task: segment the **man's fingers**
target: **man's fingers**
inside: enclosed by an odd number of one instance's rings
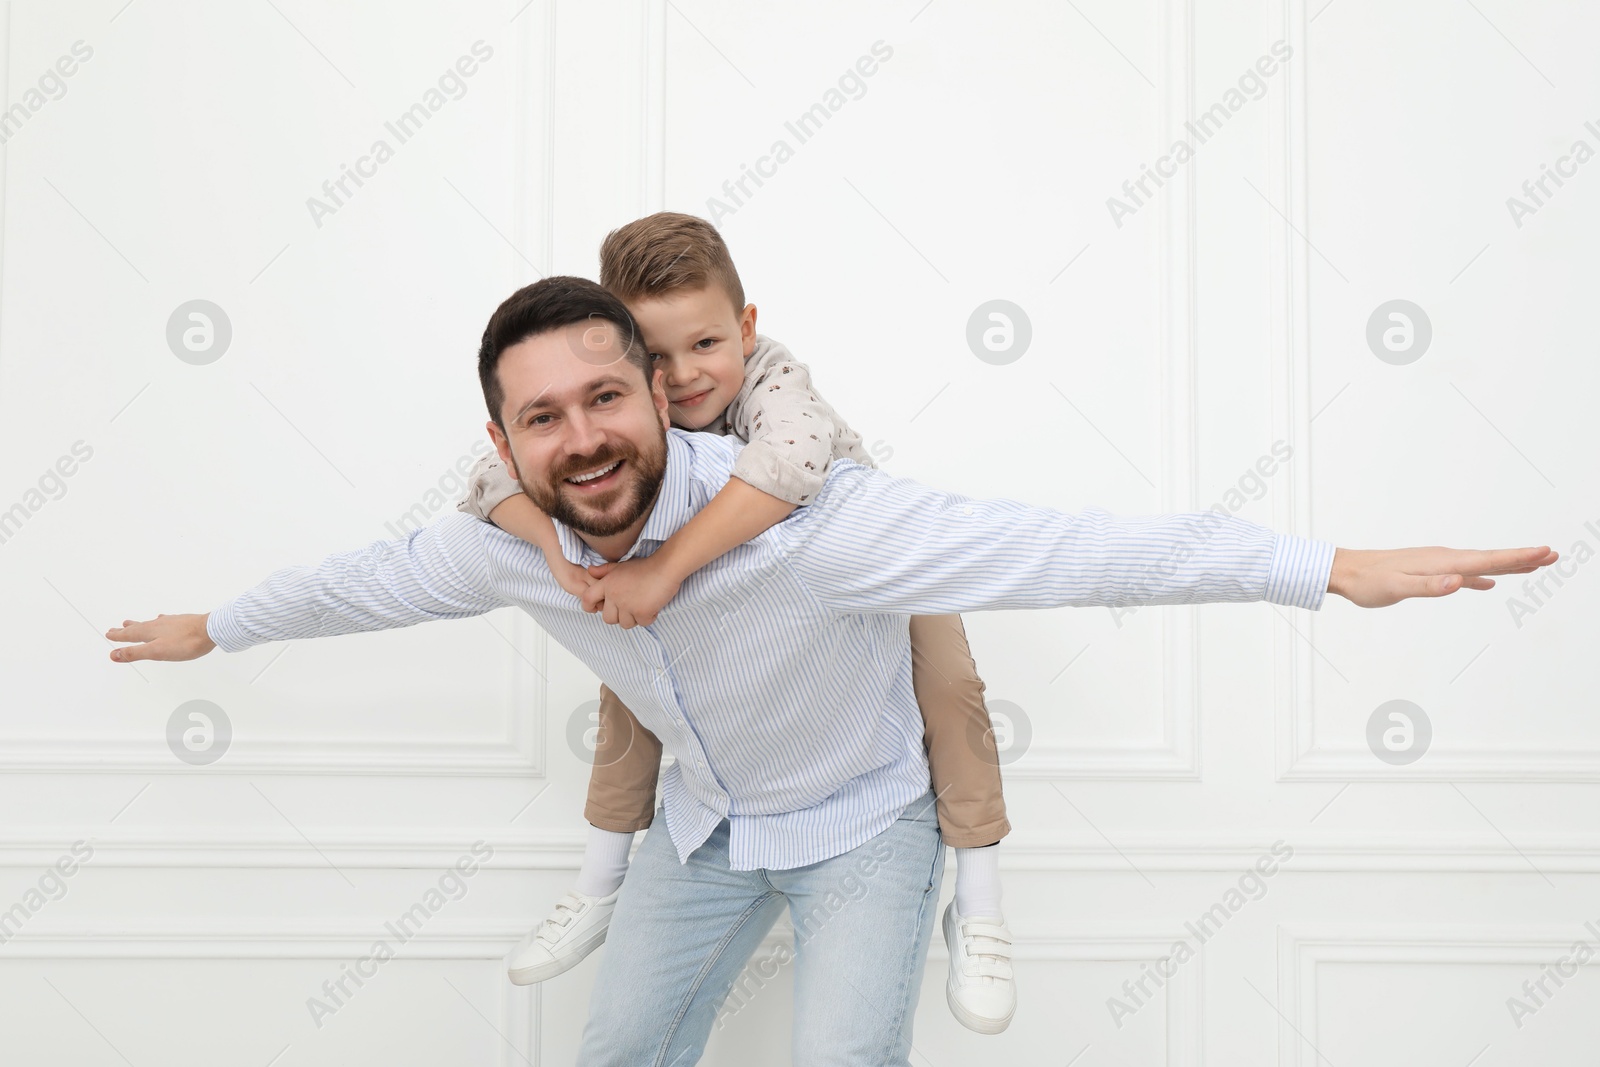
[[[1538,564],[1511,568],[1494,572],[1501,575],[1509,575],[1530,573],[1539,569],[1546,564]]]
[[[1445,574],[1447,575],[1430,575],[1419,579],[1421,584],[1418,592],[1409,595],[1431,597],[1445,596],[1464,588],[1479,590],[1488,590],[1494,588],[1495,583],[1492,579],[1475,575]]]
[[[1497,551],[1488,553],[1492,558],[1492,565],[1487,568],[1464,568],[1464,572],[1477,575],[1492,574],[1525,573],[1553,563],[1559,558],[1559,553],[1551,550],[1547,545],[1538,547]]]
[[[1461,575],[1453,574],[1395,574],[1355,601],[1365,607],[1374,608],[1390,606],[1404,600],[1415,598],[1435,598],[1448,595],[1460,588]]]
[[[1429,562],[1437,567],[1432,573],[1449,573],[1479,575],[1526,573],[1555,562],[1560,556],[1546,545],[1526,548],[1495,550],[1445,550]]]
[[[1468,550],[1433,546],[1391,550],[1342,550],[1334,557],[1338,592],[1361,607],[1384,607],[1412,597],[1441,597],[1463,588],[1484,591],[1496,587],[1489,575],[1526,574],[1556,562],[1561,555],[1545,546],[1492,550]]]
[[[106,633],[107,637],[113,640],[126,641],[144,641],[153,636],[150,631],[152,623],[129,620],[124,620],[122,627],[109,629]]]

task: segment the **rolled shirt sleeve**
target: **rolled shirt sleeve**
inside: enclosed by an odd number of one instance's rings
[[[457,510],[490,522],[490,514],[501,502],[524,491],[495,451],[480,457],[470,473],[467,494],[457,505]]]
[[[841,459],[816,502],[773,527],[790,568],[823,604],[835,612],[951,613],[976,610],[1262,601],[1318,611],[1326,594],[1335,545],[1283,533],[1216,511],[1122,518],[1096,506],[1074,514],[1005,499],[976,499],[941,491]]]
[[[450,514],[399,539],[375,542],[362,549],[335,554],[315,565],[287,568],[274,572],[254,588],[210,612],[206,632],[219,648],[231,653],[265,642],[398,628],[430,621],[472,617],[512,603],[492,584],[484,537],[493,530],[467,515]]]

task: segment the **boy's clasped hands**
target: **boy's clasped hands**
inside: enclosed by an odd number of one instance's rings
[[[654,623],[659,612],[675,595],[683,581],[652,555],[588,567],[568,563],[556,577],[564,589],[581,600],[585,612],[600,613],[604,622],[618,625],[625,629]]]

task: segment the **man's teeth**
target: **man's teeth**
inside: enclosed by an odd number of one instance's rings
[[[609,474],[613,470],[620,464],[620,461],[615,461],[606,467],[587,475],[575,476],[566,480],[575,484],[591,481]]]

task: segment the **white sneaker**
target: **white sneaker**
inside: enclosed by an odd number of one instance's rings
[[[526,936],[510,957],[508,971],[511,982],[518,985],[535,984],[556,976],[574,966],[604,942],[619,890],[603,897],[589,896],[570,891],[557,903],[552,915]]]
[[[955,1017],[968,1029],[985,1034],[998,1034],[1007,1028],[1014,1014],[1016,998],[1011,960],[1012,938],[1004,920],[959,917],[953,900],[946,908],[943,918],[943,929],[950,957],[947,984],[947,1001]]]

